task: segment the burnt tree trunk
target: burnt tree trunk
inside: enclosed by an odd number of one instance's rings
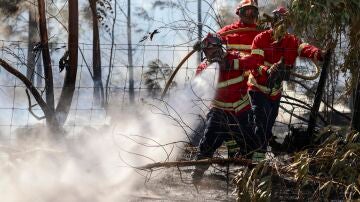
[[[350,34],[350,44],[352,49],[357,51],[357,54],[354,54],[354,63],[357,64],[357,75],[353,77],[355,81],[355,85],[353,86],[356,86],[355,91],[353,94],[353,111],[351,124],[351,128],[357,131],[360,131],[360,74],[359,63],[358,63],[360,59],[358,46],[360,38],[359,32],[360,28],[359,19],[360,21],[360,15],[356,15],[358,16],[354,18],[351,21],[350,30],[349,28]]]
[[[54,101],[53,75],[52,71],[50,54],[48,44],[48,37],[46,21],[45,8],[45,4],[44,0],[38,0],[39,19],[40,37],[41,42],[42,54],[44,68],[45,84],[46,98],[46,102],[49,108],[54,111],[55,106]]]
[[[69,6],[69,29],[68,27],[69,33],[68,39],[69,59],[69,66],[66,70],[63,87],[56,110],[56,114],[58,119],[61,126],[64,124],[67,117],[69,113],[73,96],[75,89],[76,77],[77,73],[78,51],[78,0],[72,0],[68,2]]]
[[[97,105],[104,106],[104,92],[102,80],[101,61],[100,42],[99,31],[97,13],[96,4],[97,0],[89,0],[92,15],[93,31],[93,51],[92,55],[93,63],[93,73],[94,91],[93,93],[96,106]]]
[[[307,130],[307,134],[311,137],[313,134],[316,124],[316,120],[319,112],[319,108],[321,103],[324,90],[328,73],[328,69],[330,62],[331,54],[331,50],[328,50],[325,55],[324,57],[324,61],[319,81],[315,95],[315,96],[312,108],[310,112],[309,123]]]
[[[351,125],[352,129],[356,130],[356,131],[360,132],[360,71],[358,70],[357,80],[357,84],[356,91],[354,93],[354,105]]]

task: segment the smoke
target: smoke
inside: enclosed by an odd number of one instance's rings
[[[147,172],[135,168],[150,163],[175,160],[178,156],[184,141],[188,141],[187,134],[191,133],[192,129],[197,123],[198,114],[206,114],[209,106],[209,102],[213,97],[215,92],[217,67],[210,66],[207,70],[195,78],[183,89],[174,89],[167,100],[147,100],[120,111],[112,107],[110,124],[97,128],[91,127],[85,127],[75,135],[66,137],[64,141],[55,143],[47,140],[48,134],[42,124],[29,128],[18,129],[12,145],[0,146],[0,189],[1,201],[12,201],[16,202],[27,201],[102,201],[119,201],[131,199],[137,192],[136,188],[146,180]]]

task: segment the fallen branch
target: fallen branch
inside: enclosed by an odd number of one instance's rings
[[[221,158],[211,158],[209,159],[205,159],[194,161],[182,161],[164,162],[160,162],[144,165],[146,166],[136,167],[138,169],[148,169],[150,170],[154,168],[165,167],[165,168],[174,167],[182,167],[200,165],[216,164],[221,165],[226,165],[231,164],[245,166],[249,167],[253,167],[257,165],[257,163],[255,163],[251,160],[242,158],[231,158],[227,159]]]
[[[334,112],[340,116],[344,118],[349,121],[351,120],[351,118],[345,114],[336,109],[328,103],[322,98],[322,102],[325,106],[329,108]],[[290,81],[300,85],[302,87],[313,94],[315,94],[315,92],[309,87],[304,84],[304,83],[294,79],[290,79]]]

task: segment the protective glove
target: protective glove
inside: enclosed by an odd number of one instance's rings
[[[193,46],[193,49],[197,51],[201,51],[201,41],[197,41]]]
[[[273,64],[267,71],[268,76],[267,83],[267,87],[271,89],[275,86],[278,85],[280,85],[282,80],[281,76],[281,72],[284,68],[284,64],[283,59],[282,57],[279,62]]]
[[[288,81],[290,80],[291,72],[292,68],[293,70],[293,66],[287,65],[285,65],[285,69],[284,67],[282,74],[281,72],[282,77],[281,77],[283,81]]]

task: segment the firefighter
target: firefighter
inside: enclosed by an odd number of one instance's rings
[[[252,135],[252,128],[248,121],[248,112],[250,111],[249,98],[247,95],[247,83],[248,71],[240,67],[238,62],[241,57],[238,51],[230,52],[225,51],[222,45],[222,40],[219,35],[209,33],[198,45],[197,49],[204,52],[206,59],[200,66],[207,66],[213,63],[219,63],[219,77],[215,97],[212,101],[212,107],[207,115],[205,131],[199,145],[199,153],[196,158],[197,160],[212,157],[217,148],[221,146],[224,141],[228,149],[228,156],[233,157],[237,154],[246,155],[253,150],[251,139]],[[209,165],[197,165],[192,173],[193,183],[198,183],[201,179],[204,172],[208,169]]]
[[[251,45],[254,38],[260,31],[255,30],[258,17],[258,8],[256,2],[252,0],[242,0],[236,9],[235,13],[239,16],[239,20],[231,24],[224,27],[218,31],[216,37],[209,35],[200,43],[196,44],[194,48],[198,50],[202,50],[206,56],[206,60],[201,63],[197,69],[196,74],[200,73],[211,63],[216,62],[220,62],[220,68],[218,88],[214,99],[212,102],[212,107],[207,117],[204,134],[199,145],[200,151],[196,159],[211,158],[218,147],[219,148],[224,141],[228,149],[228,156],[233,157],[238,153],[249,158],[254,147],[252,141],[252,129],[249,120],[250,103],[247,93],[247,84],[248,74],[245,68],[240,68],[239,59],[251,53]],[[197,166],[192,174],[194,183],[198,183],[209,166]],[[221,35],[225,33],[239,28],[255,28],[250,30],[226,35]],[[226,45],[226,51],[220,48],[220,42]],[[212,40],[218,41],[218,43],[208,43]],[[209,44],[218,44],[215,47]],[[218,57],[223,54],[225,56]],[[221,52],[222,54],[216,52]]]
[[[324,53],[322,50],[306,43],[302,43],[300,39],[294,35],[286,32],[289,25],[287,17],[288,13],[287,9],[282,6],[272,12],[272,16],[271,29],[258,34],[253,41],[252,45],[251,56],[246,61],[248,66],[251,70],[248,80],[248,93],[250,98],[252,115],[252,121],[255,126],[254,135],[257,139],[258,148],[263,154],[266,150],[269,141],[272,137],[272,128],[278,114],[282,88],[282,80],[288,80],[297,56],[309,58],[321,61]]]

